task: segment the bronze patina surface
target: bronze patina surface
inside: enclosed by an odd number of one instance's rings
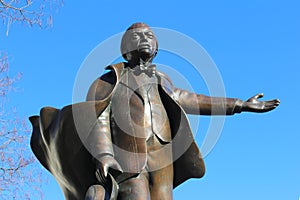
[[[158,51],[158,42],[154,33],[149,26],[143,23],[135,23],[128,28],[123,36],[121,43],[121,52],[126,62],[114,64],[107,67],[108,72],[93,82],[87,95],[87,101],[67,106],[59,110],[51,107],[42,108],[40,115],[29,118],[33,125],[33,133],[31,141],[32,150],[43,166],[47,168],[56,178],[64,192],[66,199],[90,199],[147,200],[172,199],[172,190],[189,178],[201,178],[205,172],[204,162],[200,152],[194,140],[186,114],[203,115],[230,115],[243,112],[267,112],[279,106],[279,100],[259,101],[263,94],[258,94],[245,101],[235,98],[212,97],[193,93],[175,87],[167,75],[158,71],[152,62]],[[80,136],[84,131],[84,137]]]

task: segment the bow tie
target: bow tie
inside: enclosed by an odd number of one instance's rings
[[[151,64],[147,66],[146,66],[142,64],[138,65],[140,66],[135,67],[134,72],[137,76],[138,75],[142,73],[143,73],[147,74],[150,77],[154,76],[156,73],[156,66],[155,64]]]

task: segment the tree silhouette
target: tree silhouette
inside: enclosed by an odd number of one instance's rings
[[[13,108],[10,104],[9,99],[11,92],[15,92],[15,84],[21,79],[21,72],[13,76],[9,73],[10,66],[9,63],[9,58],[6,52],[1,52],[0,48],[0,199],[30,199],[34,196],[42,200],[43,195],[40,189],[42,171],[37,169],[38,163],[36,162],[29,146],[29,141],[30,131],[27,125],[27,119],[21,119],[18,117],[17,108]],[[52,16],[51,14],[64,4],[62,0],[39,0],[35,1],[27,0],[0,0],[0,18],[1,18],[6,31],[6,35],[8,35],[10,29],[14,23],[29,26],[37,26],[42,28],[52,26]]]
[[[6,34],[8,35],[11,25],[16,22],[31,26],[36,25],[41,27],[52,26],[52,17],[51,13],[58,8],[63,5],[63,0],[38,0],[34,1],[30,0],[0,0],[0,18],[2,18],[4,26],[6,24]]]

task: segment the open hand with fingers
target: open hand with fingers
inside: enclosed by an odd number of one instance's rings
[[[270,111],[274,109],[280,104],[280,100],[279,99],[275,99],[266,101],[260,101],[259,99],[263,97],[265,95],[262,93],[260,93],[250,98],[246,101],[243,103],[242,107],[242,111],[253,112],[257,112],[259,113],[266,112]]]

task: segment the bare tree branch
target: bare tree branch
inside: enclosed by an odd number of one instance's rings
[[[13,91],[14,85],[19,78],[16,76],[11,78],[8,72],[9,70],[8,55],[0,52],[0,195],[1,199],[29,199],[33,196],[37,196],[37,198],[42,198],[42,192],[37,189],[40,185],[40,177],[41,171],[34,169],[38,166],[32,153],[29,147],[29,129],[25,120],[18,119],[15,110],[8,107],[9,103],[8,98],[10,91]]]
[[[21,73],[19,73],[14,76],[10,76],[8,72],[9,68],[9,59],[6,53],[0,52],[0,195],[1,199],[30,199],[33,194],[40,199],[42,198],[42,193],[40,189],[41,171],[35,169],[40,165],[35,165],[35,159],[28,145],[29,143],[29,130],[26,123],[18,118],[14,110],[8,107],[8,94],[15,89],[14,84],[21,78]],[[6,34],[7,36],[13,23],[19,23],[31,26],[36,25],[40,27],[52,26],[52,18],[51,13],[63,5],[63,0],[0,0],[0,19],[2,19],[3,25],[6,26]]]
[[[63,5],[63,0],[38,0],[34,1],[28,0],[9,0],[11,1],[0,0],[0,18],[2,18],[3,24],[6,24],[6,34],[8,35],[11,25],[15,22],[24,23],[30,26],[37,25],[40,27],[47,26],[52,26],[52,17],[50,13],[55,9],[57,9]]]

